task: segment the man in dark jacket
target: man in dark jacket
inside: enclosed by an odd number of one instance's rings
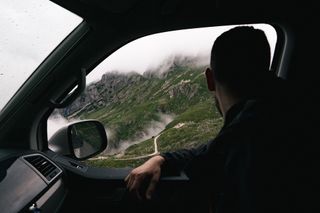
[[[136,192],[138,197],[142,196],[139,192],[144,180],[150,180],[146,192],[146,198],[150,199],[159,180],[162,170],[184,170],[191,181],[204,183],[210,191],[212,199],[212,212],[289,212],[290,192],[292,182],[290,178],[289,153],[288,149],[289,143],[293,143],[294,139],[289,120],[292,116],[289,109],[290,101],[284,80],[277,78],[273,72],[269,70],[270,64],[270,48],[266,37],[263,31],[247,26],[240,26],[232,29],[219,36],[212,47],[210,68],[205,71],[209,90],[214,92],[215,102],[224,119],[224,125],[216,138],[206,144],[193,149],[162,153],[150,159],[142,165],[134,169],[126,178],[127,186],[130,191]]]

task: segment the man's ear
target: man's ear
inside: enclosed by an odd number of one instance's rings
[[[211,91],[215,91],[215,84],[213,75],[213,71],[209,68],[207,68],[205,72],[206,77],[207,81],[207,85],[209,90]]]

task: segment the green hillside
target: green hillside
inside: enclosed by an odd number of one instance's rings
[[[154,74],[142,75],[135,73],[128,75],[118,73],[106,74],[105,79],[112,78],[113,84],[100,81],[94,84],[96,90],[94,95],[100,99],[101,105],[87,104],[85,109],[76,115],[82,119],[99,119],[107,128],[112,130],[112,136],[109,141],[109,152],[104,153],[104,160],[91,160],[87,163],[96,166],[117,167],[136,166],[148,158],[135,160],[131,159],[154,153],[154,139],[150,137],[144,140],[139,141],[139,138],[146,134],[146,129],[154,122],[163,122],[163,115],[170,115],[173,120],[165,125],[157,141],[159,151],[161,152],[193,147],[205,142],[214,137],[220,129],[222,125],[222,119],[215,108],[212,95],[207,89],[205,78],[203,73],[204,67],[188,66],[181,63],[170,68],[168,72],[158,76]],[[135,141],[140,143],[130,146],[125,150],[120,149],[123,141]],[[113,87],[113,91],[105,89]],[[111,150],[120,150],[119,153]]]

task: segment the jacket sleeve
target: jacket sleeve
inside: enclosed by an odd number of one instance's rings
[[[234,140],[233,128],[226,128],[224,127],[216,137],[215,139],[211,140],[207,143],[192,149],[183,149],[178,151],[162,153],[161,156],[165,158],[165,162],[162,167],[162,172],[167,173],[181,171],[185,171],[189,178],[194,180],[199,179],[203,182],[205,178],[211,178],[215,174],[221,170],[221,166],[223,166],[223,161],[225,153],[223,147],[226,141],[230,141]]]
[[[160,155],[165,158],[165,162],[162,167],[165,172],[174,172],[185,170],[192,170],[192,168],[190,168],[191,164],[195,164],[196,159],[199,159],[206,158],[209,151],[211,147],[214,142],[214,140],[212,140],[208,142],[208,143],[200,145],[197,147],[190,149],[182,149],[177,151],[161,153]]]

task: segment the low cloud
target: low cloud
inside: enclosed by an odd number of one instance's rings
[[[47,122],[47,135],[49,140],[59,129],[64,127],[71,123],[78,121],[80,121],[79,119],[75,119],[69,120],[64,117],[58,113],[53,113],[49,118]]]
[[[104,152],[104,155],[110,155],[117,154],[122,152],[132,145],[137,144],[158,135],[162,131],[165,129],[166,125],[174,119],[174,115],[169,114],[159,113],[159,121],[152,121],[147,125],[143,131],[137,133],[135,137],[131,140],[119,141],[117,147],[112,146],[112,141],[114,141],[115,135],[114,131],[112,129],[106,128],[106,132],[109,144],[107,148]],[[81,120],[75,119],[69,120],[64,117],[58,113],[54,113],[49,117],[47,125],[48,132],[47,132],[49,140],[59,129],[64,127],[72,123]]]
[[[129,147],[133,145],[137,144],[158,135],[159,134],[165,129],[166,125],[170,123],[174,118],[174,115],[159,113],[158,116],[160,117],[159,121],[151,121],[147,127],[142,131],[136,134],[140,136],[134,138],[131,140],[120,141],[118,144],[118,147],[115,148],[111,146],[108,147],[104,153],[106,155],[112,155],[117,154],[123,152]],[[109,135],[111,132],[111,138],[112,136],[112,130],[107,130],[107,135],[109,131]],[[150,153],[145,153],[148,154]]]
[[[159,64],[156,66],[151,66],[142,74],[146,77],[156,77],[161,78],[165,76],[170,70],[174,69],[178,66],[185,67],[190,67],[188,68],[197,67],[208,66],[209,64],[209,55],[207,54],[200,54],[195,56],[179,54],[175,54],[177,55],[172,55],[164,60]]]

